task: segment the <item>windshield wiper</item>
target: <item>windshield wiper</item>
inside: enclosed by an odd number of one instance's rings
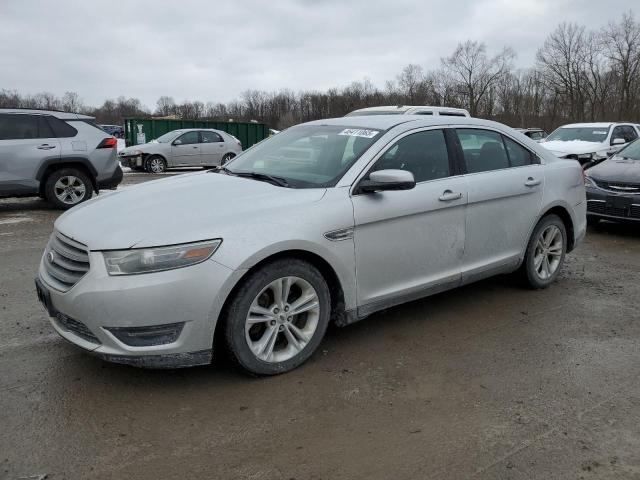
[[[255,179],[261,181],[265,181],[281,187],[289,187],[289,184],[284,178],[262,173],[256,172],[236,172],[232,171],[225,167],[221,167],[218,171],[222,171],[226,174],[246,178],[250,178]]]

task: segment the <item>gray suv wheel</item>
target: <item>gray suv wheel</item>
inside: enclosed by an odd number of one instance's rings
[[[45,184],[45,198],[51,203],[58,208],[67,209],[91,198],[93,186],[91,181],[87,175],[82,171],[74,168],[65,168],[53,172],[48,177]]]

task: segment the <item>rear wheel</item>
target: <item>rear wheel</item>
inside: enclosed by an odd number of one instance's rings
[[[231,153],[228,153],[224,155],[221,161],[221,166],[223,166],[231,160],[235,155]]]
[[[91,180],[83,171],[73,168],[64,168],[53,172],[48,176],[44,186],[45,198],[57,208],[64,209],[68,209],[78,204],[91,198],[93,186]]]
[[[567,245],[567,237],[565,225],[558,215],[551,214],[542,218],[536,226],[532,234],[527,248],[522,270],[527,283],[533,288],[538,289],[545,288],[555,281],[560,271],[565,256]]]
[[[246,371],[255,375],[272,375],[286,372],[302,364],[314,353],[324,336],[330,317],[330,295],[326,281],[314,266],[301,260],[289,259],[274,262],[266,265],[249,276],[237,291],[226,311],[224,330],[225,343],[231,358]]]

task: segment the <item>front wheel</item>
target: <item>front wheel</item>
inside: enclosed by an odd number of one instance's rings
[[[549,215],[542,218],[536,226],[530,238],[522,268],[526,281],[532,288],[539,289],[545,288],[555,281],[558,275],[565,256],[567,245],[567,237],[565,225],[558,215]]]
[[[290,259],[276,261],[266,265],[248,277],[237,291],[226,311],[224,330],[225,343],[231,358],[246,371],[255,375],[272,375],[286,372],[295,368],[307,360],[318,347],[325,333],[330,317],[330,293],[326,282],[321,274],[313,265],[300,260]]]
[[[145,163],[145,170],[149,173],[158,174],[165,173],[167,166],[166,161],[161,157],[156,155],[148,158]]]

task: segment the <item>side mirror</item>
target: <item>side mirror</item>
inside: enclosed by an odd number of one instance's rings
[[[182,141],[178,139],[174,141],[173,144],[174,145],[181,145],[182,143]]]
[[[391,169],[386,169],[372,172],[367,179],[361,181],[357,190],[358,193],[371,193],[379,191],[404,190],[414,189],[416,183],[413,175],[410,171]]]
[[[626,143],[626,141],[622,138],[617,137],[619,138],[614,138],[611,143],[611,145],[621,145]]]

